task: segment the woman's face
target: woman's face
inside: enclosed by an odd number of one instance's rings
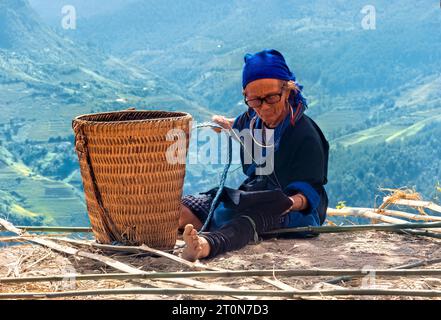
[[[287,88],[282,88],[283,84],[283,81],[276,79],[259,79],[249,83],[246,87],[244,91],[245,98],[249,101],[250,100],[258,98],[263,98],[272,95],[282,94],[280,101],[273,104],[269,104],[264,100],[259,107],[253,108],[267,126],[274,127],[280,123],[285,117],[287,113],[286,103],[288,92]]]

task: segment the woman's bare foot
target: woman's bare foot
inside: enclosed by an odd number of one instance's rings
[[[210,250],[210,246],[206,239],[197,235],[197,230],[190,224],[186,224],[183,234],[183,238],[186,244],[186,246],[182,254],[182,258],[193,262],[201,258],[208,257]]]

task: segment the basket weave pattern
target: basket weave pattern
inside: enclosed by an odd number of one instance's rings
[[[97,241],[103,243],[111,243],[115,241],[131,245],[145,244],[158,249],[172,249],[176,243],[181,198],[185,174],[185,164],[172,164],[167,162],[166,153],[168,149],[175,141],[167,141],[166,136],[170,129],[182,129],[186,136],[186,153],[188,148],[191,117],[188,113],[155,111],[120,111],[85,115],[74,118],[72,124],[75,134],[75,145],[79,160],[87,208],[92,228]]]

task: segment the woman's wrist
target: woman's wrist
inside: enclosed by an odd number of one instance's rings
[[[289,210],[292,211],[297,211],[304,210],[307,206],[307,201],[305,197],[301,194],[297,194],[289,197],[292,202],[292,205]]]
[[[290,206],[289,211],[295,210],[296,202],[294,198],[294,196],[290,196],[292,197],[289,197],[292,203],[291,208]]]

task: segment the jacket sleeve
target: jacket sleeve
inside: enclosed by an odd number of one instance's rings
[[[307,214],[314,212],[318,207],[320,203],[320,190],[325,182],[324,163],[325,160],[322,147],[319,141],[311,137],[306,137],[295,151],[291,161],[289,177],[289,183],[283,191],[289,196],[301,193],[308,199],[308,208],[300,212]]]
[[[298,193],[302,193],[307,199],[308,203],[308,207],[305,210],[299,211],[305,214],[309,214],[314,212],[318,207],[320,203],[320,195],[309,183],[301,181],[297,181],[290,183],[285,189],[284,191],[289,197]]]

